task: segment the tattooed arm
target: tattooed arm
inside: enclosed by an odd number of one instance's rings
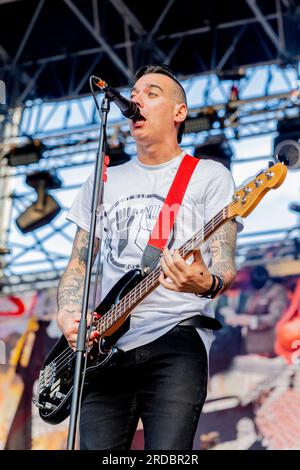
[[[89,233],[78,227],[74,240],[71,256],[66,269],[61,279],[58,291],[58,324],[62,332],[68,340],[70,347],[75,348],[78,330],[78,324],[81,313],[84,280],[86,269],[87,255],[88,251]],[[99,240],[95,238],[93,257],[93,263],[97,254],[99,247]]]
[[[202,257],[200,250],[194,250],[194,261],[189,265],[182,257],[177,249],[172,255],[167,247],[164,249],[161,261],[162,272],[159,278],[160,284],[167,289],[180,292],[203,294],[209,290],[212,284],[212,273],[218,275],[222,278],[224,285],[224,290],[228,288],[233,281],[236,275],[235,260],[236,236],[237,233],[236,222],[228,222],[214,234],[209,243],[209,249],[212,255],[212,265],[209,270]]]
[[[235,221],[230,221],[217,230],[211,238],[209,242],[209,249],[212,255],[212,264],[210,271],[215,274],[220,276],[223,280],[224,284],[224,290],[230,286],[236,275],[235,257],[237,233],[237,225]]]

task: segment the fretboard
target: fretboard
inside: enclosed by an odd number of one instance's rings
[[[127,317],[129,313],[159,285],[159,277],[162,272],[162,268],[158,265],[153,271],[143,278],[143,280],[128,293],[101,318],[97,321],[96,326],[101,336],[119,320],[123,317]],[[228,220],[228,205],[217,214],[200,230],[191,238],[182,245],[178,250],[181,256],[186,259],[192,254],[195,249],[199,249],[202,244],[225,222]]]

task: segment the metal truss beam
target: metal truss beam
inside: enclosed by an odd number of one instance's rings
[[[161,13],[153,27],[148,36],[148,40],[150,43],[153,37],[159,29],[160,26],[164,20],[170,9],[174,3],[174,0],[169,0],[169,1]]]
[[[222,125],[226,128],[235,128],[245,132],[245,128],[247,136],[251,131],[251,125],[253,133],[253,125],[258,126],[255,134],[260,132],[259,126],[262,126],[261,121],[278,119],[282,118],[285,112],[292,108],[296,111],[299,107],[300,100],[299,93],[293,90],[293,85],[285,70],[270,67],[267,69],[265,85],[262,91],[264,94],[251,98],[228,102],[229,91],[228,86],[224,89],[223,81],[214,84],[214,89],[223,95],[223,101],[213,105],[210,100],[212,80],[207,76],[207,85],[199,99],[204,105],[189,109],[189,116],[194,116],[200,113],[205,113],[207,107],[216,112],[223,115],[227,113],[226,118]],[[63,135],[66,136],[76,133],[81,134],[98,130],[98,121],[95,117],[91,118],[90,114],[86,111],[83,115],[83,122],[78,126],[70,125],[72,118],[74,101],[62,102],[62,109],[65,115],[64,124],[58,124],[58,129],[52,126],[51,131],[48,125],[51,120],[53,113],[58,111],[60,102],[56,100],[52,102],[48,102],[48,113],[43,113],[43,118],[39,122],[36,118],[36,125],[33,129],[29,115],[36,112],[36,106],[27,109],[27,121],[22,126],[23,134],[28,135],[32,133],[42,139],[46,138],[58,138]],[[280,73],[286,84],[287,92],[283,93],[270,93],[270,87],[275,79],[275,73]],[[255,79],[255,73],[249,73],[249,78],[243,79],[240,92],[245,93],[246,89]],[[120,125],[124,130],[127,124],[119,112],[119,117],[109,123],[113,126]],[[196,84],[197,78],[195,77],[187,82]],[[81,100],[77,100],[78,106],[83,104]],[[260,110],[254,107],[260,102]],[[43,102],[38,108],[43,109]],[[253,110],[248,108],[253,105]],[[254,123],[254,117],[256,117],[256,122]]]
[[[4,49],[2,45],[0,45],[0,57],[3,61],[5,63],[9,61],[10,61],[10,57],[6,50]]]
[[[23,0],[0,0],[0,6],[6,4],[10,3],[14,3],[18,1],[25,1]]]
[[[110,1],[121,16],[127,18],[128,22],[133,29],[137,36],[141,36],[146,35],[146,31],[143,26],[141,22],[132,11],[124,2],[123,0],[110,0]]]
[[[232,55],[237,45],[247,28],[247,25],[245,25],[241,27],[239,31],[234,38],[231,44],[228,48],[219,62],[215,68],[217,74],[221,71],[231,55]]]
[[[126,45],[127,43],[126,50],[126,54],[127,62],[129,69],[131,72],[132,76],[134,76],[134,65],[132,49],[130,45],[130,33],[128,21],[126,17],[123,17],[124,30],[125,40]]]
[[[11,63],[12,60],[10,56],[6,50],[0,44],[0,56],[5,64],[7,63]],[[31,79],[29,75],[23,70],[20,74],[15,75],[19,81],[26,85],[28,84],[28,83]]]
[[[281,55],[286,59],[290,59],[290,55],[288,52],[284,47],[278,36],[277,36],[268,22],[266,18],[262,13],[260,9],[257,5],[255,0],[246,0],[247,3],[251,10],[252,10],[258,21],[273,44]]]
[[[31,135],[35,138],[40,138],[47,148],[43,157],[38,164],[27,167],[16,167],[15,172],[19,182],[24,180],[24,176],[36,170],[55,170],[65,182],[65,187],[56,191],[55,197],[60,201],[63,216],[67,209],[64,194],[70,197],[71,191],[81,185],[70,176],[75,169],[92,167],[96,153],[99,125],[98,120],[91,120],[91,104],[85,99],[75,101],[39,103],[23,110],[24,121],[21,126],[19,136]],[[265,82],[261,87],[261,95],[252,98],[229,102],[227,93],[231,87],[211,76],[207,77],[207,87],[210,91],[207,101],[205,98],[205,88],[199,99],[200,105],[190,109],[190,116],[207,111],[207,106],[221,114],[228,113],[224,127],[200,132],[192,132],[184,137],[183,148],[193,147],[201,143],[207,136],[224,132],[229,139],[235,139],[237,130],[240,138],[272,132],[276,131],[277,120],[285,116],[286,111],[297,113],[300,108],[300,94],[292,91],[294,78],[289,74],[291,81],[286,81],[287,92],[264,95],[272,92],[271,83],[274,82],[271,73],[284,73],[280,68],[270,67],[265,73]],[[22,289],[25,284],[28,288],[38,280],[41,286],[55,283],[67,261],[67,253],[71,247],[72,238],[69,226],[62,217],[35,234],[27,234],[27,244],[22,245],[20,239],[11,236],[17,231],[13,226],[16,217],[28,203],[32,203],[32,192],[22,185],[15,185],[18,189],[14,192],[12,200],[14,211],[11,218],[11,230],[9,234],[9,246],[12,250],[11,255],[6,256],[7,265],[5,269],[6,276],[3,281],[6,290]],[[115,126],[121,126],[127,145],[126,150],[128,154],[133,154],[133,144],[126,127],[126,121],[116,116],[116,120],[110,120],[108,132],[109,137]],[[239,240],[238,261],[241,265],[247,261],[247,246],[250,247],[255,238],[243,238]],[[237,158],[233,160],[234,165],[257,161],[265,163],[272,156],[258,156],[251,158]],[[252,71],[242,82],[244,94],[248,87],[252,88],[256,72]],[[80,109],[82,118],[76,128],[72,122],[73,106]],[[184,84],[187,92],[197,86],[197,78],[193,78]],[[54,242],[56,236],[62,237],[69,248],[60,253],[61,244]],[[218,97],[223,90],[224,102],[212,103],[214,92],[218,91]],[[266,235],[269,243],[277,237],[275,233]],[[11,176],[3,175],[3,180]],[[262,260],[264,251],[262,247]]]
[[[37,70],[32,78],[28,82],[26,87],[21,94],[21,95],[18,96],[17,100],[16,105],[22,104],[24,102],[36,83],[40,75],[46,66],[46,64],[41,64],[39,68]]]
[[[73,58],[79,56],[84,56],[96,54],[100,52],[106,51],[98,39],[102,36],[98,36],[97,42],[101,45],[97,47],[85,49],[72,53],[64,53],[38,58],[34,61],[30,60],[19,63],[19,66],[24,68],[43,63],[47,63],[63,61],[67,58]],[[189,29],[168,34],[160,35],[156,37],[156,42],[161,42],[166,40],[184,38],[188,36],[191,36],[204,34],[210,31],[210,26],[204,26],[199,28]],[[234,21],[220,23],[215,26],[215,29],[218,30],[234,28],[245,25],[258,24],[257,18],[253,17]],[[123,49],[128,45],[127,42],[121,42],[108,47],[113,51]],[[266,20],[271,20],[278,19],[278,14],[276,13],[265,16]],[[2,67],[3,72],[10,70],[10,63]],[[138,42],[132,39],[129,44],[132,47],[136,47]],[[262,63],[244,64],[246,66],[254,66],[267,63],[266,61]],[[205,74],[213,72],[213,69],[208,69],[202,72]],[[88,23],[90,28],[94,31],[90,34],[97,34],[92,25]],[[272,63],[276,63],[276,61],[272,61]],[[127,77],[127,70],[125,73]]]
[[[12,65],[13,70],[16,65],[16,64],[22,53],[36,22],[38,18],[45,3],[45,0],[40,0],[37,5],[37,7],[29,24],[21,42],[14,57]]]
[[[95,30],[99,36],[100,34],[101,36],[101,31],[100,26],[99,17],[98,0],[92,0],[92,4],[93,14],[94,26]]]
[[[241,234],[238,240],[236,259],[238,269],[247,266],[271,264],[275,264],[279,261],[297,259],[297,249],[294,243],[294,237],[299,238],[300,230],[300,226],[295,226],[287,229],[282,229],[249,233],[245,237]],[[60,278],[63,273],[63,268],[52,270],[45,270],[32,273],[14,274],[3,280],[2,291],[7,294],[21,292],[31,289],[40,289],[50,287],[56,287]],[[67,262],[68,256],[61,257],[61,261]],[[276,252],[276,256],[270,257],[270,252]],[[35,266],[37,263],[31,261],[31,265]],[[257,242],[257,237],[261,237],[261,241]],[[269,240],[264,239],[269,236]],[[273,237],[271,242],[270,237]],[[94,280],[94,273],[92,276]]]
[[[110,0],[111,2],[118,12],[124,19],[133,29],[136,35],[140,38],[145,36],[147,44],[153,44],[153,53],[158,56],[159,60],[164,61],[166,56],[166,55],[157,44],[154,40],[152,36],[156,33],[155,24],[152,31],[148,34],[141,22],[136,16],[129,8],[127,5],[125,5],[123,0]],[[129,40],[129,35],[125,36],[125,46],[127,50],[127,57],[129,54],[128,49],[133,47]],[[161,16],[163,20],[169,9],[170,8],[165,8],[165,9]],[[171,0],[172,3],[175,0]]]
[[[97,33],[95,29],[86,18],[74,3],[70,0],[63,0],[70,9],[74,14],[90,33],[108,55],[112,61],[116,66],[124,75],[129,81],[133,78],[130,71],[114,51],[112,47],[108,44],[104,37]]]

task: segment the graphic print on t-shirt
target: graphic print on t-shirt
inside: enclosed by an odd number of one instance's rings
[[[141,258],[160,211],[163,204],[164,198],[156,194],[136,194],[116,201],[105,213],[105,229],[106,233],[105,246],[105,254],[107,261],[116,267],[125,270],[139,268]],[[174,224],[169,244],[169,248],[174,244]]]

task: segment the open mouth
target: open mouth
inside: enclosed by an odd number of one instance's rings
[[[134,124],[138,122],[146,121],[146,118],[144,116],[140,115],[139,116],[139,117],[132,119]]]

